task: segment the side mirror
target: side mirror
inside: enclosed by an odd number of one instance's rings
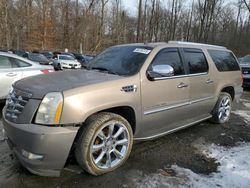
[[[155,80],[155,78],[166,77],[170,77],[174,75],[174,70],[172,66],[168,65],[154,65],[156,66],[152,66],[152,71],[148,71],[148,75],[149,75],[151,79]]]

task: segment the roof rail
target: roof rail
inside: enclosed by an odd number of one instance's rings
[[[213,47],[217,48],[226,49],[226,47],[217,45],[206,44],[200,43],[191,42],[179,41],[170,41],[167,43],[172,44],[182,44],[193,45],[200,46],[209,47]]]

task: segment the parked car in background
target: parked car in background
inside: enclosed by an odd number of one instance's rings
[[[73,54],[75,58],[75,60],[76,58],[78,62],[81,63],[82,67],[84,67],[86,62],[86,61],[83,54],[77,53],[73,53]]]
[[[47,52],[39,52],[47,58],[47,59],[52,60],[54,55],[53,52],[45,51]]]
[[[14,53],[5,49],[0,49],[0,52],[7,52]]]
[[[7,96],[10,89],[11,89],[12,85],[14,82],[23,78],[35,75],[51,72],[55,71],[54,70],[52,66],[43,66],[16,55],[9,53],[0,52],[0,81],[1,79],[0,88],[0,100],[5,99],[6,99]]]
[[[61,55],[66,55],[70,56],[75,59],[75,57],[73,53],[67,52],[60,52]]]
[[[241,86],[246,87],[250,87],[250,55],[247,55],[241,58],[239,58],[239,61],[242,72],[243,80],[243,85]]]
[[[27,53],[22,57],[24,57],[34,62],[36,62],[42,65],[52,65],[53,63],[53,62],[46,58],[43,54],[37,53]]]
[[[8,50],[14,54],[19,55],[17,56],[23,57],[27,52],[27,51],[19,49],[18,50],[12,49]]]
[[[46,76],[37,76],[31,79],[27,79],[16,82],[13,86],[13,91],[10,96],[16,91],[21,91],[13,100],[18,102],[8,101],[3,110],[3,118],[4,130],[11,146],[22,165],[35,174],[46,176],[58,176],[65,165],[68,157],[74,155],[79,165],[90,174],[99,175],[113,171],[122,165],[129,157],[134,140],[146,140],[159,137],[190,126],[208,119],[215,123],[222,124],[229,121],[232,108],[233,100],[238,101],[242,93],[242,84],[240,68],[234,54],[224,47],[202,44],[178,42],[168,43],[130,44],[114,46],[107,49],[92,60],[87,69],[73,71],[59,72]],[[13,110],[22,96],[28,96],[22,108],[18,113]],[[66,59],[62,54],[58,59]]]
[[[81,67],[81,63],[79,63],[76,59],[69,55],[56,54],[54,57],[54,60],[57,60],[53,63],[57,64],[58,68],[63,69],[80,69]]]
[[[84,55],[86,61],[89,62],[96,56],[90,55]]]
[[[91,60],[92,60],[94,56],[86,55],[84,55],[80,53],[73,53],[73,54],[78,61],[79,62],[81,63],[82,67],[87,67],[87,66],[90,61]]]

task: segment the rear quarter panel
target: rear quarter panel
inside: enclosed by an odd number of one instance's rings
[[[230,86],[234,87],[235,93],[236,95],[242,93],[242,89],[241,85],[242,85],[241,75],[241,71],[228,71],[222,72],[218,71],[217,67],[216,66],[208,52],[209,48],[203,50],[209,63],[209,66],[215,86],[215,95],[218,99],[218,97],[223,89]],[[230,50],[224,49],[221,51],[227,51],[232,53]],[[214,50],[213,48],[210,49]],[[216,50],[218,50],[217,48]]]

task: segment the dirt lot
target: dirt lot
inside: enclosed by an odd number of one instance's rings
[[[245,91],[242,98],[238,104],[235,103],[231,120],[225,125],[218,125],[207,122],[202,123],[189,128],[155,140],[135,144],[131,155],[128,161],[123,167],[112,173],[98,177],[94,177],[84,172],[80,173],[72,172],[64,170],[59,178],[53,178],[41,177],[33,175],[20,166],[18,162],[12,154],[5,142],[0,141],[0,187],[84,187],[134,187],[136,181],[136,186],[141,179],[137,177],[144,177],[152,173],[162,173],[168,176],[173,176],[176,174],[169,167],[173,165],[189,169],[198,174],[208,175],[212,172],[216,172],[219,165],[214,159],[207,157],[198,150],[194,145],[201,144],[208,144],[213,143],[220,146],[233,147],[239,142],[250,142],[250,127],[247,118],[250,120],[250,115],[248,116],[250,109],[250,91]],[[2,127],[0,115],[0,130]]]

